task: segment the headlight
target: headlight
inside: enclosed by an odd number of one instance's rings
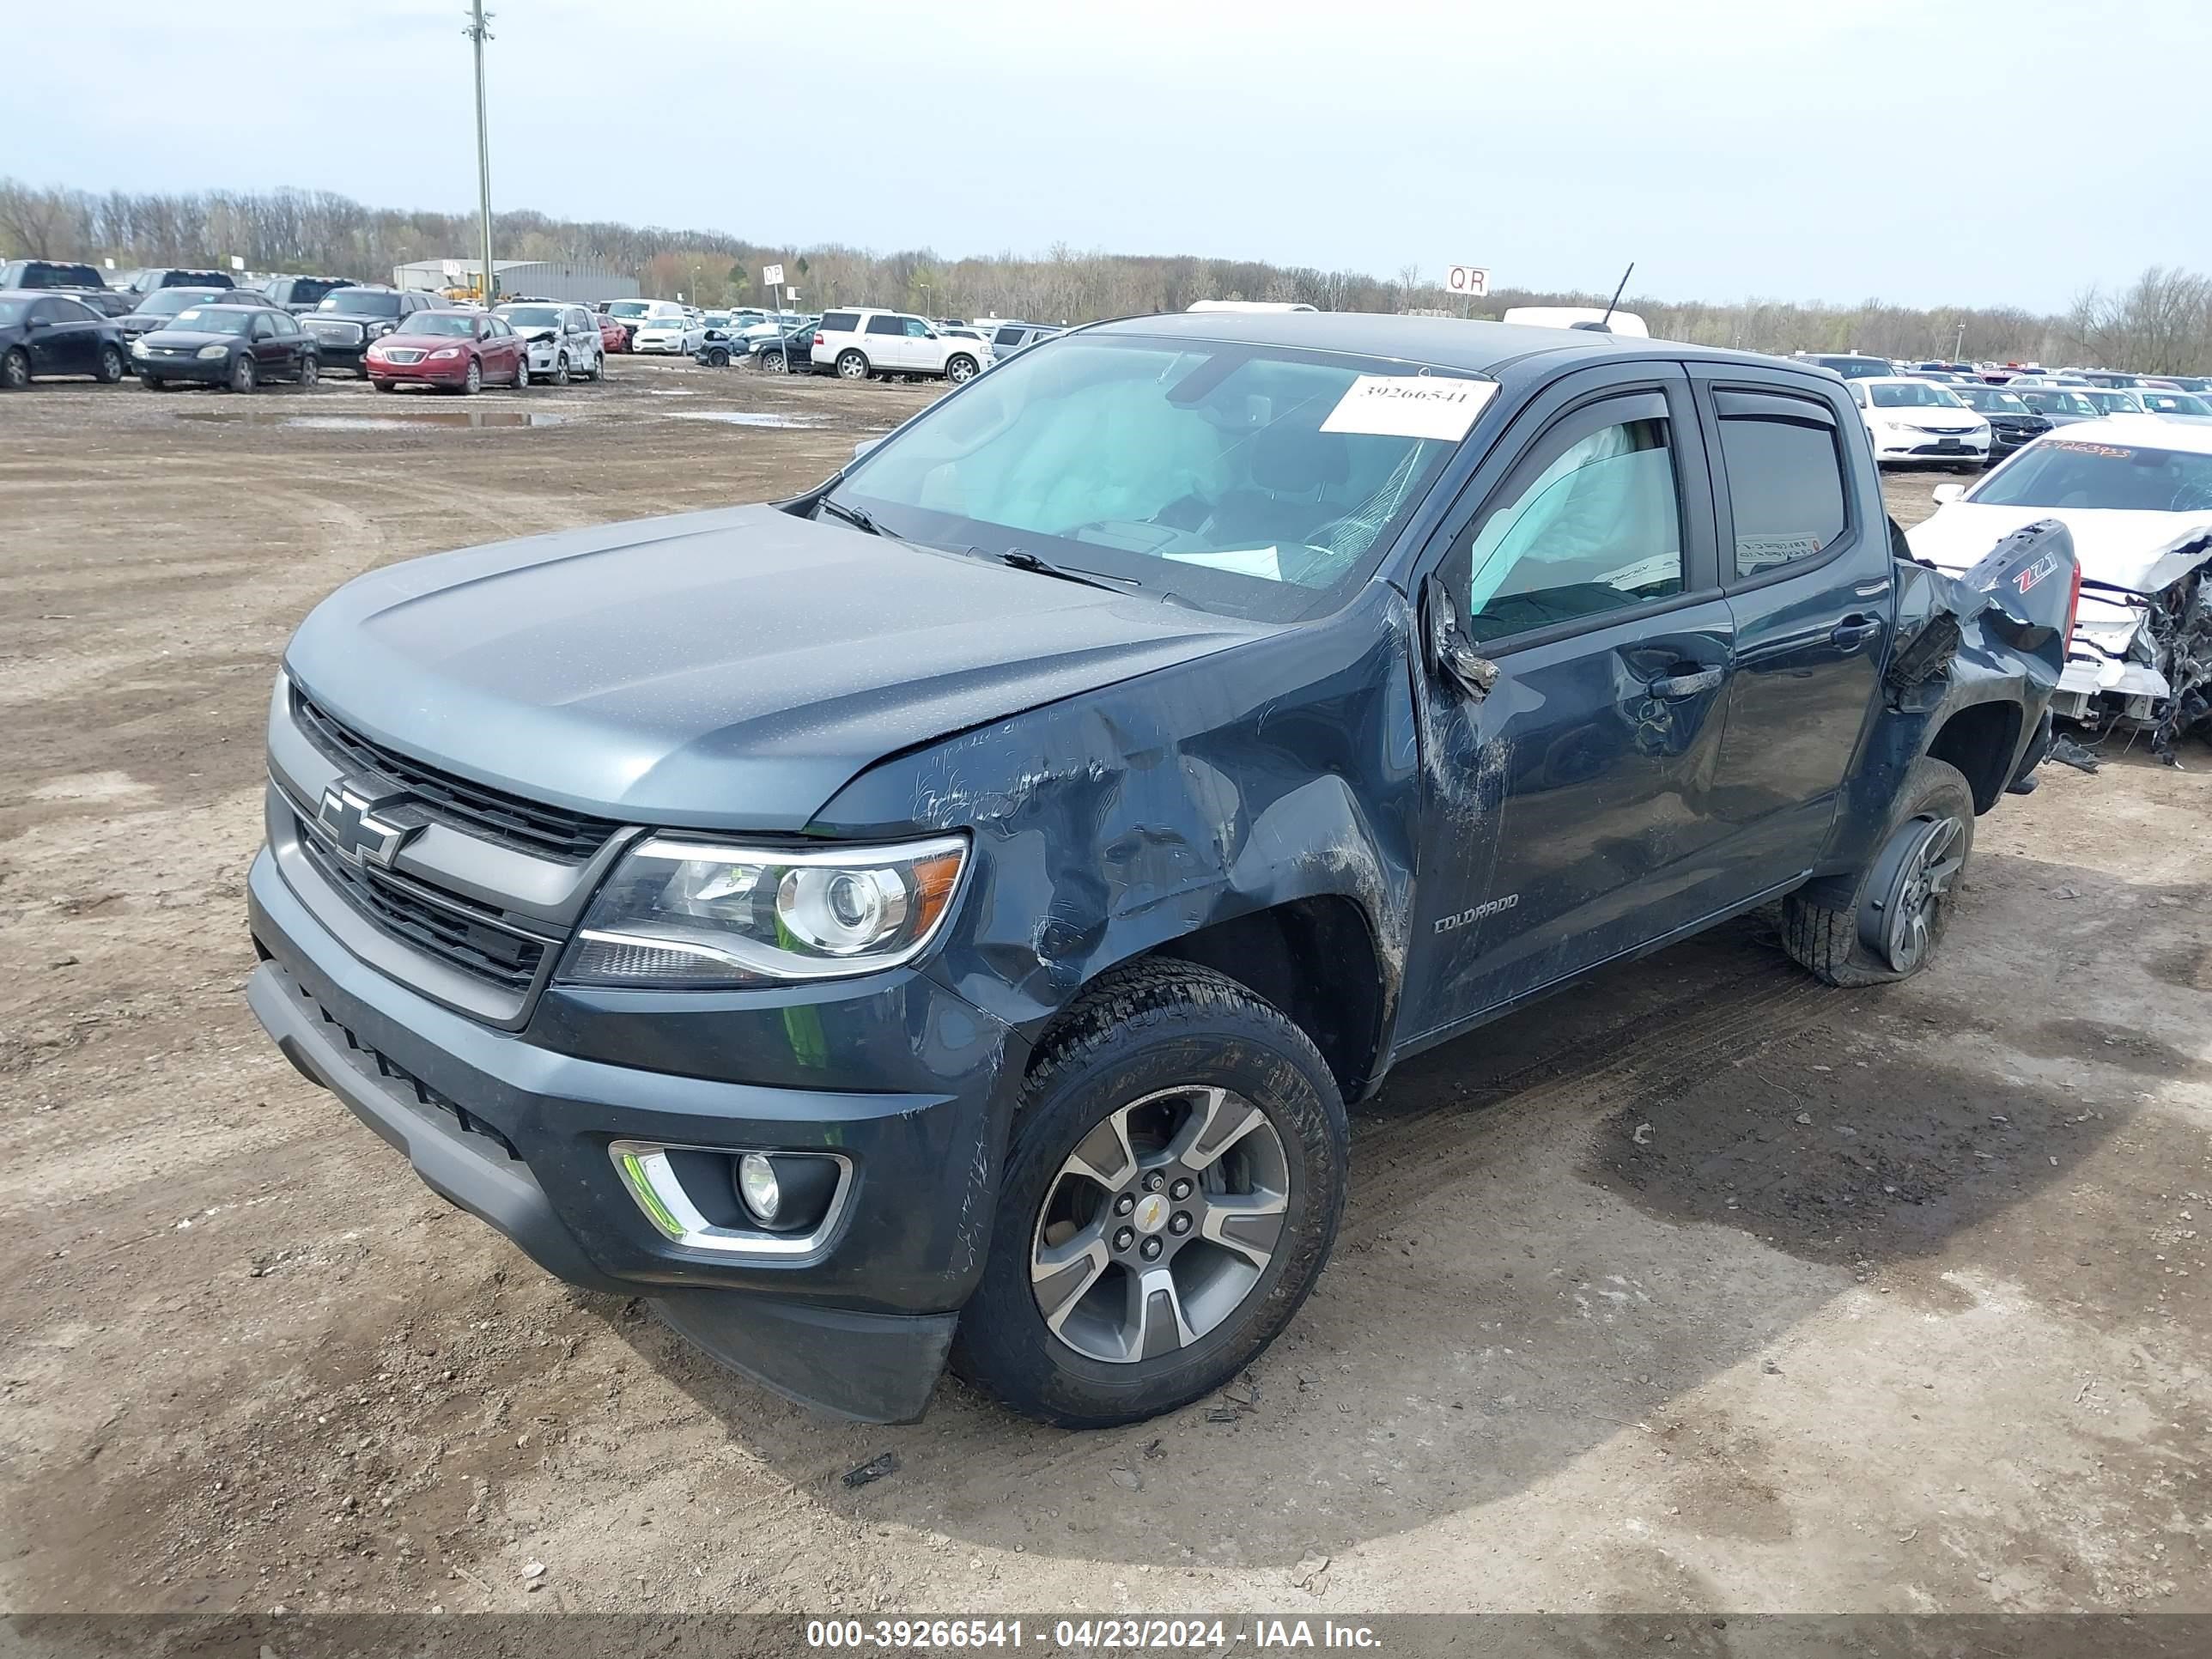
[[[650,839],[628,854],[591,905],[560,976],[569,982],[670,988],[762,984],[860,975],[903,963],[924,950],[948,913],[965,862],[967,842],[953,836],[888,847],[785,850]]]
[[[149,348],[143,337],[135,337],[131,342],[131,349],[134,354],[143,355],[149,351]]]
[[[220,344],[212,344],[201,348],[196,355],[202,359],[217,359],[226,356],[229,350],[228,347]]]
[[[460,355],[459,348],[442,348],[433,351],[429,355],[432,360],[453,359]]]

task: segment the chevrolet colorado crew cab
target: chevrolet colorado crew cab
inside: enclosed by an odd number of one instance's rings
[[[2066,532],[2032,524],[1958,577],[1911,562],[1887,520],[1863,422],[1835,374],[1778,360],[1594,333],[1401,317],[1309,313],[1161,315],[1093,325],[1041,343],[924,410],[821,486],[791,500],[522,538],[372,571],[319,605],[290,641],[270,709],[266,843],[251,871],[252,1007],[294,1064],[407,1156],[422,1179],[574,1285],[641,1297],[717,1359],[805,1402],[866,1420],[917,1417],[946,1364],[1012,1408],[1070,1426],[1128,1421],[1184,1404],[1234,1376],[1291,1321],[1328,1258],[1347,1187],[1346,1104],[1372,1094],[1394,1063],[1726,917],[1777,902],[1789,954],[1832,985],[1865,986],[1920,971],[1944,933],[1980,815],[2035,782],[2075,588]]]

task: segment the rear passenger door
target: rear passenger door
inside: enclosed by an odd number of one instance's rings
[[[1534,399],[1478,470],[1427,558],[1463,635],[1499,672],[1489,693],[1478,698],[1431,674],[1417,920],[1407,974],[1411,1032],[1428,1036],[1711,915],[1729,888],[1709,783],[1721,746],[1733,649],[1731,611],[1720,593],[1707,462],[1687,380],[1678,364],[1633,361],[1569,374]],[[1437,592],[1425,585],[1422,601],[1431,626]]]
[[[1792,878],[1810,866],[1821,847],[1875,704],[1892,623],[1893,578],[1887,518],[1872,466],[1856,464],[1867,444],[1854,399],[1842,389],[1816,386],[1802,377],[1731,365],[1693,364],[1691,371],[1709,432],[1725,589],[1736,633],[1736,671],[1730,686],[1727,733],[1713,781],[1714,810],[1731,828],[1747,892]]]

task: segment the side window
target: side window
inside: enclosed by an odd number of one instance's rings
[[[1843,535],[1849,521],[1844,478],[1834,428],[1810,413],[1814,405],[1806,404],[1809,418],[1799,419],[1780,414],[1729,415],[1724,409],[1718,427],[1733,516],[1735,575],[1746,579],[1801,560],[1816,558]],[[1802,400],[1774,398],[1761,400],[1779,404]]]
[[[299,334],[301,330],[296,319],[289,313],[280,313],[273,315],[271,319],[276,334],[283,337]]]
[[[833,311],[823,315],[818,325],[824,332],[850,332],[855,329],[857,323],[856,313]]]
[[[910,337],[927,337],[932,331],[928,325],[922,319],[908,317],[903,319],[905,335]]]
[[[905,333],[902,319],[890,315],[876,315],[867,319],[865,332],[871,335],[896,336]]]
[[[257,340],[264,340],[273,337],[276,331],[271,319],[264,314],[258,314],[252,319],[251,326],[251,337]]]
[[[33,304],[29,313],[33,319],[49,325],[56,325],[66,319],[64,308],[60,302],[52,300],[42,300]]]
[[[1531,477],[1526,467],[1507,484],[1445,562],[1446,578],[1461,596],[1468,634],[1476,642],[1536,629],[1679,593],[1684,590],[1684,556],[1680,497],[1668,420],[1657,417],[1623,420],[1571,437]]]

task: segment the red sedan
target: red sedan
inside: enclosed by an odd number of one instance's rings
[[[488,381],[526,389],[529,383],[526,343],[502,317],[481,312],[456,310],[424,310],[408,315],[398,331],[374,341],[365,352],[364,371],[379,392],[392,392],[403,384],[421,384],[472,395]]]
[[[622,320],[603,312],[595,313],[601,334],[603,350],[608,354],[629,353],[630,348],[630,330]]]

